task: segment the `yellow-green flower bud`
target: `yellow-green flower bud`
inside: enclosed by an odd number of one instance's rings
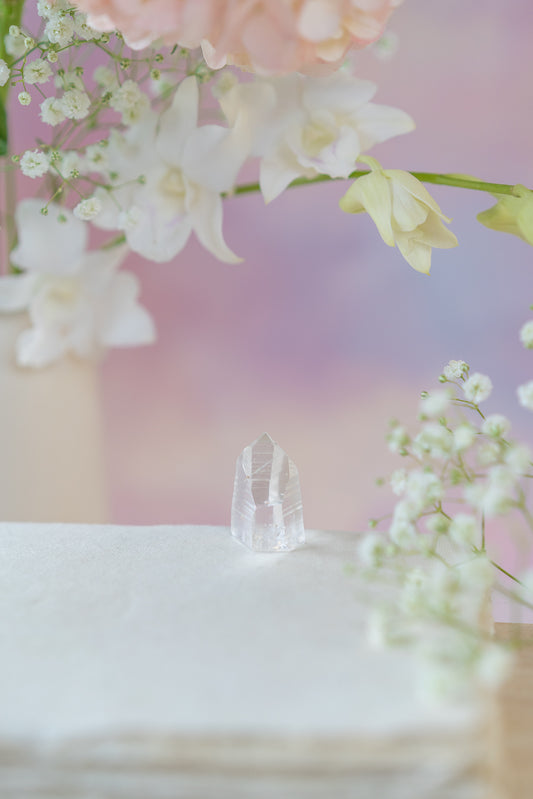
[[[515,187],[516,195],[493,195],[498,201],[496,205],[478,214],[477,218],[482,224],[491,229],[512,234],[521,238],[529,244],[533,246],[533,192],[520,185]]]

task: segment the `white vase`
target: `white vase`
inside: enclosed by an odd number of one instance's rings
[[[71,358],[42,370],[20,368],[15,363],[14,347],[17,334],[29,324],[25,315],[0,317],[0,518],[5,521],[64,522],[107,522],[107,507],[103,461],[103,444],[99,392],[99,370],[96,364]]]

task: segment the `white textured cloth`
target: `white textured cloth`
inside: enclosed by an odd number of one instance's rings
[[[426,775],[419,796],[449,796],[430,792],[430,782],[441,784],[469,766],[469,755],[460,740],[468,740],[478,720],[478,707],[431,709],[415,701],[416,668],[409,652],[371,652],[365,644],[363,630],[367,608],[357,600],[358,579],[345,568],[355,560],[355,534],[308,532],[306,545],[290,554],[256,554],[247,550],[222,527],[149,527],[1,524],[0,535],[0,746],[12,754],[9,776],[35,774],[36,762],[52,753],[56,764],[70,762],[70,778],[88,758],[93,779],[103,764],[114,761],[125,780],[131,764],[166,763],[165,773],[196,770],[246,771],[251,759],[259,773],[295,768],[305,775],[307,764],[342,782],[346,762],[356,771],[358,757],[364,779],[387,765],[387,746],[403,742],[403,756],[396,755],[396,767],[421,768]],[[46,781],[41,777],[35,790],[23,780],[9,783],[12,797],[40,796]],[[429,768],[422,750],[433,751],[437,740],[446,741]],[[196,796],[190,784],[182,795],[175,784],[168,796]],[[153,785],[138,796],[167,797]],[[239,797],[242,782],[228,786],[228,795]],[[198,796],[226,796],[220,776],[217,791]],[[419,741],[418,762],[407,742]],[[86,796],[73,782],[69,797]],[[124,796],[95,790],[87,796]],[[357,797],[375,796],[373,785]],[[387,797],[419,795],[399,790]],[[271,796],[246,789],[250,797]],[[301,795],[314,796],[308,784]],[[456,782],[454,797],[464,796]],[[346,775],[350,792],[355,782]]]

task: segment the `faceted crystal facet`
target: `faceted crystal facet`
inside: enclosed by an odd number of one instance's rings
[[[301,494],[298,473],[295,465],[277,443],[266,433],[245,448],[237,460],[231,516],[231,534],[254,551],[270,552],[291,550],[305,541]]]

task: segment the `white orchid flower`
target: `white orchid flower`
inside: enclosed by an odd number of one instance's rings
[[[402,255],[415,270],[426,274],[430,272],[432,247],[449,248],[457,246],[458,242],[454,234],[445,227],[442,221],[450,222],[437,204],[419,180],[409,173],[401,170],[384,170],[376,160],[365,156],[358,159],[370,166],[371,171],[357,179],[348,190],[339,203],[342,210],[351,213],[368,212],[374,221],[383,240],[389,246],[397,245]]]
[[[273,79],[235,85],[220,96],[221,106],[231,126],[247,113],[249,128],[255,132],[250,154],[261,156],[260,183],[265,202],[269,202],[281,194],[294,179],[302,177],[310,179],[322,174],[335,178],[347,178],[354,169],[360,154],[376,144],[394,136],[414,130],[414,123],[411,117],[402,110],[370,102],[376,91],[376,85],[341,72],[325,77],[309,77],[295,74]]]
[[[106,346],[134,346],[153,342],[155,335],[153,323],[147,311],[138,304],[139,287],[136,276],[117,270],[127,252],[126,246],[109,251],[86,252],[87,235],[86,225],[69,211],[51,203],[46,217],[41,214],[42,202],[33,198],[19,203],[16,214],[19,242],[11,256],[13,264],[24,270],[23,274],[0,277],[0,312],[28,312],[32,326],[20,334],[16,348],[17,362],[22,366],[43,367],[69,353],[85,357],[95,355]]]
[[[105,208],[94,223],[107,229],[123,229],[128,243],[132,249],[150,260],[162,262],[171,260],[182,250],[193,231],[205,248],[222,261],[233,263],[241,260],[225,243],[222,231],[222,193],[231,189],[247,154],[238,137],[230,130],[217,125],[198,126],[199,92],[196,78],[188,77],[180,84],[171,106],[162,116],[158,125],[154,117],[148,117],[121,138],[115,137],[109,159],[118,172],[120,183],[143,175],[142,185],[137,182],[114,193],[114,199],[102,191],[97,194]]]

